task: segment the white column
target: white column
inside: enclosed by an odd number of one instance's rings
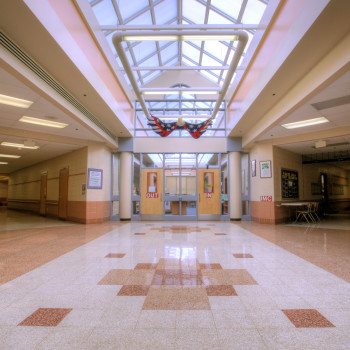
[[[132,170],[132,152],[121,152],[120,181],[120,220],[131,220],[131,192]]]
[[[241,212],[241,169],[240,152],[229,152],[229,168],[230,180],[229,184],[230,192],[230,220],[241,220],[242,213]]]

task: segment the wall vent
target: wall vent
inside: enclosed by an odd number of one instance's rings
[[[110,136],[114,140],[118,139],[117,138],[112,131],[111,131],[90,112],[79,102],[66,90],[48,73],[29,56],[19,47],[7,36],[0,30],[0,44],[19,60],[38,76],[59,94],[67,101],[77,109],[84,115],[100,129]]]

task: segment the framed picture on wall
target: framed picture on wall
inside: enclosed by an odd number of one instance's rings
[[[251,163],[251,171],[252,177],[255,177],[256,175],[256,160],[252,160]]]
[[[93,169],[89,168],[88,171],[88,183],[87,188],[90,189],[102,189],[103,170],[101,169]]]
[[[261,161],[260,164],[260,177],[263,178],[270,178],[272,177],[271,168],[271,161],[267,160],[269,161]]]

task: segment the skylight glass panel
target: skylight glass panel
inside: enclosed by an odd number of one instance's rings
[[[201,70],[200,73],[201,74],[205,77],[211,81],[215,83],[217,82],[217,77],[216,77],[211,74],[210,75],[210,71]]]
[[[177,16],[177,5],[176,0],[168,0],[160,3],[154,7],[154,9],[156,24],[165,24],[172,20],[173,18]]]
[[[152,19],[150,11],[147,11],[134,19],[127,23],[129,25],[149,25],[153,24],[152,21]],[[134,1],[129,1],[132,3],[134,3]]]
[[[159,64],[158,55],[156,54],[152,56],[140,64],[138,65],[142,67],[143,66],[159,66]]]
[[[205,23],[204,22],[205,14],[206,7],[200,3],[195,0],[186,0],[182,2],[183,6],[183,16],[194,23],[201,24]]]
[[[144,78],[143,79],[144,84],[146,84],[150,82],[150,81],[154,79],[161,74],[157,71],[156,71]]]
[[[242,22],[243,23],[255,24],[259,24],[260,22],[266,7],[267,6],[260,1],[258,0],[248,0],[248,2],[243,15]]]
[[[183,42],[182,46],[183,44],[182,50],[183,54],[187,56],[193,60],[194,61],[198,62],[199,60],[200,54],[200,50],[197,49],[185,42]]]
[[[162,50],[161,49],[161,54],[162,62],[164,62],[168,61],[168,60],[176,55],[177,55],[178,51],[178,45],[176,42],[166,48]]]
[[[209,41],[206,41],[204,46],[204,50],[210,53],[215,56],[222,61],[225,59],[228,48],[228,47],[218,41],[211,40],[207,40]]]
[[[211,0],[211,6],[212,6],[224,12],[235,19],[237,19],[239,14],[242,3],[242,0]]]
[[[231,21],[215,12],[216,11],[210,10],[209,14],[208,23],[209,24],[233,24],[233,21]]]
[[[203,52],[202,61],[202,65],[207,66],[221,66],[222,64],[210,57],[204,53]]]
[[[149,6],[148,0],[136,0],[138,1],[132,0],[119,0],[115,1],[117,2],[123,21],[127,20],[130,17],[134,15],[145,8]]]
[[[137,61],[138,62],[152,54],[155,54],[156,52],[156,46],[155,42],[149,41],[143,41],[145,42],[140,42],[140,44],[136,47],[133,50],[135,57]]]
[[[171,60],[164,62],[163,61],[163,65],[168,66],[172,66],[178,63],[178,57],[176,53],[176,57],[175,55]]]
[[[118,24],[118,20],[113,6],[111,0],[103,0],[92,7],[94,13],[100,25],[114,25]]]
[[[183,63],[188,66],[194,66],[195,64],[191,61],[185,57],[183,57],[182,60]]]

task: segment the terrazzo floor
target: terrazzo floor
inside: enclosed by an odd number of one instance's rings
[[[347,280],[349,266],[346,262],[350,257],[350,231],[345,229],[319,228],[306,232],[301,227],[262,225],[251,223],[209,222],[153,222],[109,223],[98,225],[54,225],[49,227],[11,229],[11,225],[0,228],[0,276],[6,276],[0,286],[0,349],[270,349],[350,349],[350,285]],[[331,261],[342,262],[341,267],[334,271]],[[25,260],[26,270],[19,270],[21,259]],[[46,257],[34,264],[40,251]],[[6,263],[11,258],[15,265]],[[328,263],[319,264],[322,259]]]

